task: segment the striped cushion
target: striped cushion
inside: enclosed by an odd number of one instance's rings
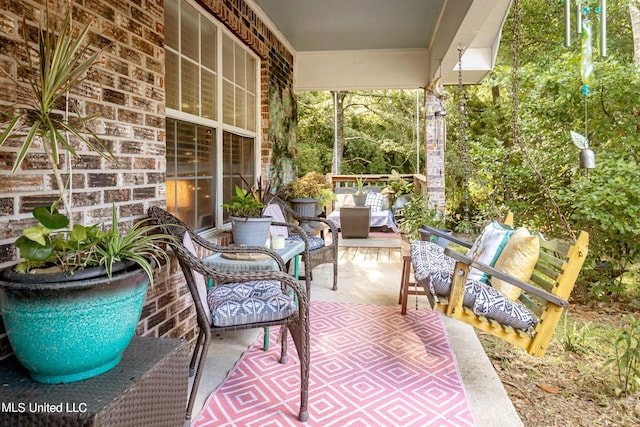
[[[223,327],[271,321],[283,319],[293,314],[297,309],[294,299],[283,293],[277,281],[255,281],[257,282],[234,283],[217,286],[210,289],[208,293],[208,305],[211,312],[212,326]]]
[[[315,236],[306,236],[308,237],[309,245],[309,251],[313,251],[321,248],[324,247],[324,241],[321,237]],[[303,237],[299,236],[291,236],[287,239],[290,240],[301,241]]]

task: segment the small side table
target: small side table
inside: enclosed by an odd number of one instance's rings
[[[340,226],[343,239],[344,238],[368,238],[370,223],[370,219],[371,213],[370,206],[343,206],[340,210]]]
[[[134,337],[118,365],[109,371],[93,378],[68,384],[41,384],[30,379],[27,371],[13,356],[0,363],[0,425],[24,426],[28,425],[93,426],[113,425],[132,426],[150,425],[157,426],[177,426],[183,424],[188,392],[188,374],[189,360],[188,347],[185,340],[164,338]]]
[[[403,263],[400,287],[399,296],[399,302],[401,305],[401,314],[405,316],[407,311],[408,297],[410,295],[427,295],[423,288],[414,281],[410,281],[412,265],[410,252],[404,248],[402,251]]]

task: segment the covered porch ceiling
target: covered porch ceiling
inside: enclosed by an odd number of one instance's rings
[[[295,56],[295,91],[322,90],[390,89],[426,87],[441,75],[444,85],[457,84],[458,48],[463,48],[462,66],[464,83],[477,83],[490,72],[494,65],[503,25],[512,0],[252,0],[258,12],[287,43]]]

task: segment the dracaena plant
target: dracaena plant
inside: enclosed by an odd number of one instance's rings
[[[61,198],[64,202],[65,209],[69,212],[71,204],[58,164],[60,151],[68,151],[72,156],[79,157],[70,139],[75,137],[90,149],[108,160],[118,164],[117,159],[100,138],[86,125],[95,115],[82,115],[70,98],[68,92],[86,79],[91,68],[99,59],[101,51],[91,47],[88,41],[90,35],[88,24],[75,36],[71,16],[71,5],[68,10],[61,25],[54,25],[55,18],[50,16],[48,7],[45,16],[45,26],[39,25],[37,32],[35,43],[30,42],[29,25],[23,19],[23,35],[27,64],[25,76],[26,82],[22,82],[5,73],[5,76],[12,80],[19,102],[6,111],[2,111],[3,121],[2,130],[0,134],[0,146],[12,139],[22,138],[22,144],[17,155],[12,171],[16,171],[36,141],[41,142],[50,168],[55,178]],[[73,113],[70,118],[69,109]],[[16,61],[19,70],[20,64]]]
[[[40,23],[34,43],[30,41],[28,23],[23,19],[23,35],[27,64],[26,81],[22,82],[8,76],[13,81],[20,103],[11,107],[11,114],[3,111],[4,123],[0,136],[0,146],[12,139],[21,139],[22,143],[13,166],[13,172],[17,171],[33,145],[42,145],[59,190],[60,198],[50,206],[37,208],[32,212],[39,224],[25,229],[15,243],[24,261],[15,266],[17,272],[27,272],[45,267],[54,271],[72,272],[87,267],[104,266],[110,277],[115,263],[121,261],[133,261],[143,268],[153,284],[152,262],[166,256],[163,243],[174,238],[156,232],[158,228],[144,220],[137,223],[126,233],[119,232],[115,205],[112,210],[112,222],[110,230],[104,231],[102,224],[85,226],[71,223],[70,198],[58,167],[59,151],[66,151],[75,157],[79,157],[70,138],[74,138],[109,161],[118,163],[114,155],[103,142],[86,124],[96,116],[83,116],[69,97],[69,91],[87,79],[90,69],[99,60],[100,52],[89,44],[89,24],[76,35],[72,23],[70,5],[60,25],[56,25],[47,7],[44,28]],[[66,215],[56,210],[60,200],[64,202]],[[69,118],[69,109],[74,110]]]

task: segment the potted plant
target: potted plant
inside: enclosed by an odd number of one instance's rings
[[[166,257],[163,244],[171,237],[155,233],[156,227],[144,221],[137,223],[126,234],[119,231],[116,210],[113,206],[110,230],[104,231],[101,224],[86,226],[71,223],[71,204],[58,164],[58,151],[67,150],[71,155],[78,156],[67,135],[72,135],[105,158],[118,162],[98,136],[84,126],[92,117],[86,117],[77,112],[71,120],[56,110],[65,104],[67,93],[86,78],[86,73],[97,60],[100,52],[93,52],[87,43],[88,25],[76,35],[72,27],[70,8],[60,28],[55,27],[47,9],[45,26],[38,29],[35,48],[30,45],[27,22],[23,23],[25,49],[29,67],[26,75],[27,85],[14,80],[14,89],[24,104],[15,106],[6,123],[0,135],[0,145],[13,138],[24,138],[13,168],[15,173],[36,140],[42,144],[61,196],[52,206],[33,209],[38,224],[25,229],[16,244],[24,261],[6,269],[0,275],[0,284],[3,319],[10,342],[16,356],[35,380],[47,383],[71,382],[89,378],[109,370],[119,362],[137,327],[148,284],[152,284],[154,262],[159,257]],[[62,201],[66,215],[59,212],[56,206]]]
[[[356,190],[353,196],[355,206],[365,206],[367,197],[366,193],[364,191],[364,184],[362,175],[358,175],[360,176],[356,176]]]
[[[320,214],[324,206],[331,201],[332,193],[327,184],[325,176],[315,172],[310,172],[305,175],[289,183],[284,190],[284,197],[291,205],[294,210],[302,216],[309,217],[314,217]]]
[[[413,189],[413,183],[405,179],[394,169],[391,173],[388,184],[382,191],[383,194],[387,194],[390,198],[394,209],[402,209],[409,200]]]
[[[236,185],[234,193],[228,202],[223,204],[222,207],[228,210],[231,216],[232,226],[232,232],[234,244],[249,246],[265,246],[268,238],[272,217],[261,217],[266,206],[262,199],[265,193],[258,188],[252,188],[251,191],[242,188]]]
[[[402,233],[407,235],[410,240],[414,240],[420,238],[419,230],[425,226],[438,229],[448,234],[452,234],[452,230],[446,229],[446,216],[443,210],[439,209],[431,204],[429,200],[420,194],[414,194],[412,198],[405,204],[402,210],[402,215],[398,221],[399,228]],[[435,241],[439,246],[446,247],[448,244],[448,240],[436,237]]]

